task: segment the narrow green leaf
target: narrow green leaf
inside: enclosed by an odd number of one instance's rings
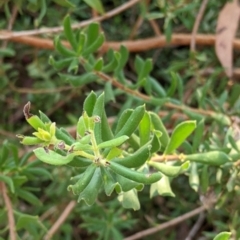
[[[80,76],[74,76],[74,75],[58,73],[58,74],[61,78],[62,79],[69,82],[75,87],[79,87],[90,83],[95,81],[96,79],[96,77],[94,73],[90,72],[86,73]]]
[[[133,113],[133,109],[127,109],[125,110],[124,110],[120,116],[118,118],[117,125],[115,130],[115,134],[119,132],[124,126],[129,119],[132,113]]]
[[[58,37],[60,36],[56,37],[54,41],[54,45],[58,52],[64,56],[65,57],[73,57],[77,56],[75,52],[62,45],[61,40],[60,42],[60,37]]]
[[[65,58],[57,61],[52,57],[54,56],[50,56],[49,59],[49,64],[53,66],[54,68],[58,70],[62,70],[64,68],[68,67],[72,61],[73,58],[72,57],[68,58]]]
[[[129,139],[129,137],[125,135],[118,137],[110,140],[108,141],[103,142],[98,145],[99,150],[100,149],[102,148],[115,147],[119,146]]]
[[[132,154],[123,158],[116,158],[110,161],[113,162],[114,162],[126,167],[131,168],[137,168],[141,166],[148,160],[150,156],[150,152],[151,146],[149,143],[147,143]]]
[[[117,173],[115,178],[120,185],[123,192],[125,192],[129,191],[134,188],[141,191],[143,189],[144,185],[144,184],[137,182],[134,181],[124,177],[118,174]]]
[[[202,163],[212,165],[220,165],[224,164],[229,161],[230,161],[230,157],[226,154],[224,152],[216,151],[209,151],[211,152],[199,153],[195,154],[185,155],[185,159],[190,161]]]
[[[139,125],[139,132],[140,142],[140,146],[142,146],[147,143],[150,139],[151,122],[150,116],[148,112],[145,112],[143,117]]]
[[[95,64],[93,68],[95,71],[101,71],[103,66],[103,58],[99,58]]]
[[[204,134],[204,119],[202,119],[198,124],[196,129],[195,132],[193,140],[192,148],[193,146],[193,151],[196,152],[201,142],[203,134]]]
[[[164,148],[168,145],[169,141],[169,136],[167,130],[164,125],[160,118],[156,113],[150,112],[149,111],[150,115],[152,124],[152,128],[153,130],[157,130],[161,132],[162,134],[161,138],[160,139],[161,143]]]
[[[74,140],[75,141],[71,135],[69,135],[68,131],[67,133],[65,129],[62,128],[58,129],[60,128],[56,128],[56,132],[55,136],[56,134],[57,139],[62,140],[67,144],[69,145],[73,144]]]
[[[25,190],[22,187],[21,189],[19,188],[17,189],[16,190],[16,194],[21,198],[33,205],[36,206],[41,206],[42,204],[42,202],[34,195],[30,192]]]
[[[93,116],[99,116],[102,121],[102,117],[105,110],[104,105],[105,104],[104,97],[104,93],[103,93],[97,98],[93,111]],[[97,144],[101,143],[102,141],[102,122],[99,122],[95,124],[94,132]]]
[[[130,137],[132,133],[136,130],[144,115],[145,111],[145,105],[144,105],[136,108],[132,113],[128,120],[122,128],[117,132],[115,136],[118,137],[124,135],[126,135]]]
[[[84,49],[83,48],[82,54],[84,57],[88,57],[90,54],[95,52],[101,47],[104,42],[105,38],[103,33],[99,34],[98,36],[92,44]]]
[[[122,70],[126,64],[128,60],[129,54],[128,50],[125,46],[121,45],[119,52],[120,53],[120,57],[119,59],[117,69],[116,67],[115,72],[117,72],[122,71]]]
[[[83,107],[84,111],[86,111],[89,117],[90,116],[91,118],[93,111],[94,107],[96,102],[97,96],[92,90],[91,92],[86,98],[84,102]]]
[[[93,205],[96,200],[96,199],[101,188],[103,183],[102,181],[101,174],[101,170],[99,166],[95,171],[89,183],[86,187],[80,194],[78,198],[78,202],[81,202],[79,201],[84,200],[87,205],[89,206]]]
[[[116,59],[120,58],[115,56],[120,54],[117,52],[115,52],[111,49],[110,48],[108,55],[110,56],[108,57],[109,63],[104,66],[103,65],[102,71],[106,73],[108,73],[114,71],[118,64],[118,60]]]
[[[74,153],[68,154],[67,156],[63,156],[51,150],[50,149],[46,150],[43,148],[38,148],[34,150],[33,151],[38,159],[46,163],[53,165],[64,165],[72,161],[75,155]]]
[[[73,185],[69,185],[67,189],[68,189],[69,192],[70,190],[76,195],[80,194],[87,186],[90,182],[97,168],[97,165],[93,163],[92,164],[88,166],[86,170],[80,179]]]
[[[119,164],[112,161],[111,160],[108,164],[109,168],[115,172],[116,173],[126,178],[133,180],[133,181],[145,184],[149,184],[153,183],[157,181],[161,178],[161,174],[160,173],[156,173],[148,174],[138,172],[123,166]]]
[[[209,185],[209,172],[208,165],[203,165],[202,171],[200,177],[201,192],[206,193],[207,193],[207,192]]]
[[[196,121],[186,121],[177,125],[173,131],[171,138],[164,152],[164,154],[169,154],[175,151],[183,142],[193,131],[196,127]]]
[[[75,37],[72,29],[71,26],[70,16],[68,15],[64,18],[63,22],[64,32],[67,39],[70,43],[73,49],[77,52],[78,48],[78,44]]]

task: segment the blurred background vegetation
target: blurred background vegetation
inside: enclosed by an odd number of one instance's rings
[[[34,165],[32,155],[25,156],[31,149],[21,146],[16,138],[16,134],[26,134],[30,132],[21,110],[26,103],[31,100],[33,112],[42,111],[60,126],[65,126],[71,131],[82,111],[83,100],[91,90],[101,93],[105,88],[104,83],[99,80],[76,88],[59,76],[58,72],[49,63],[49,56],[59,59],[59,54],[53,49],[33,46],[11,38],[0,41],[0,142],[2,146],[8,146],[8,166],[12,166],[12,177],[27,176],[27,180],[22,187],[36,196],[26,198],[9,193],[17,220],[25,214],[27,221],[18,221],[18,239],[43,239],[47,231],[74,197],[66,190],[72,173],[71,169],[63,167],[57,169],[44,165],[45,173],[31,169],[32,165],[23,168],[19,163],[24,158],[35,167],[41,168],[43,164],[36,161]],[[182,103],[193,108],[216,111],[232,116],[240,116],[240,92],[239,75],[237,69],[231,79],[226,76],[217,58],[213,44],[208,46],[197,45],[195,53],[190,53],[190,44],[166,45],[162,47],[154,48],[145,51],[131,52],[125,70],[125,75],[134,82],[136,78],[134,67],[134,60],[136,56],[153,59],[154,68],[151,74],[161,85],[163,94],[167,93],[177,103]],[[117,200],[106,198],[103,194],[95,205],[90,208],[81,204],[74,205],[74,209],[51,239],[119,239],[145,229],[175,218],[199,206],[201,191],[194,189],[187,176],[183,175],[173,180],[172,185],[176,198],[161,196],[149,199],[147,188],[139,194],[142,207],[140,211],[122,209]],[[191,34],[197,15],[202,4],[201,0],[187,1],[189,0],[155,1],[144,0],[137,3],[118,14],[101,22],[101,28],[105,35],[107,42],[113,41],[117,42],[129,40],[134,41],[163,35],[170,43],[173,34]],[[219,188],[224,193],[215,208],[205,214],[195,217],[173,227],[152,235],[150,239],[212,239],[219,232],[227,230],[233,232],[233,239],[240,239],[240,221],[238,217],[240,191],[238,173],[227,168],[219,170],[213,167],[208,167],[209,186]],[[71,17],[72,23],[78,23],[101,15],[98,11],[94,10],[89,2],[99,1],[63,0],[0,0],[0,36],[6,36],[10,31],[21,32],[28,30],[49,28],[62,26],[62,21],[68,13]],[[218,16],[226,1],[208,1],[198,29],[198,33],[207,34],[215,34]],[[206,120],[202,144],[222,148],[226,147],[224,140],[227,129],[221,124],[211,119]],[[147,105],[148,110],[159,112],[170,131],[177,122],[193,117],[187,114],[171,108],[159,108]],[[109,97],[106,108],[109,117],[114,117],[124,108],[129,96],[114,88],[115,102]],[[7,214],[5,210],[0,210],[0,236],[4,239],[8,239]],[[102,0],[101,4],[105,13],[126,3],[127,1],[116,0],[112,1]],[[39,39],[52,39],[59,34],[64,39],[62,32],[37,35]],[[203,219],[193,238],[187,238],[195,223]],[[234,49],[234,67],[239,67],[239,50]],[[175,83],[170,72],[177,72],[179,78]],[[135,98],[129,107],[135,107],[140,104]],[[202,184],[201,175],[201,168],[198,181]],[[222,177],[218,177],[224,180],[219,183],[216,175]],[[79,68],[78,73],[82,73],[83,69]],[[1,198],[0,205],[5,204]],[[188,146],[183,146],[186,152]],[[226,185],[229,191],[225,191]]]

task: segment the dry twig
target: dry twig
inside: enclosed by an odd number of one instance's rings
[[[73,24],[72,27],[73,29],[77,29],[88,25],[93,22],[99,22],[110,18],[122,12],[131,7],[140,1],[141,0],[131,0],[112,10],[108,12],[101,16],[84,21],[83,21],[80,23]],[[54,27],[52,28],[47,28],[32,30],[18,32],[14,32],[2,31],[0,34],[0,40],[9,39],[13,38],[18,37],[26,36],[43,34],[50,33],[55,33],[63,31],[63,27]]]
[[[195,41],[196,37],[196,36],[200,23],[201,20],[206,7],[207,6],[208,0],[203,0],[199,11],[195,21],[192,33],[190,46],[190,50],[193,52],[195,52],[196,40]]]
[[[5,204],[7,209],[8,221],[10,237],[10,240],[14,240],[18,239],[16,237],[15,226],[15,222],[13,212],[11,201],[9,197],[8,198],[7,190],[6,186],[4,182],[0,182],[0,189],[2,193]]]
[[[53,225],[45,236],[44,239],[45,240],[50,240],[55,233],[57,231],[67,218],[75,206],[76,205],[76,201],[71,201],[64,210],[61,215],[58,219]]]

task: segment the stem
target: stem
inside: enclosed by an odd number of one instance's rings
[[[97,158],[101,158],[101,155],[99,151],[97,143],[95,138],[94,131],[91,131],[91,136],[90,134],[91,138],[91,141],[94,153],[94,154],[96,157]]]

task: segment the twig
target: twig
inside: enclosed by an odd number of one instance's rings
[[[203,0],[197,16],[195,21],[192,33],[190,47],[191,52],[195,52],[196,40],[195,41],[196,37],[196,36],[200,23],[201,20],[206,7],[208,2],[208,0]]]
[[[8,23],[7,30],[10,31],[11,31],[16,18],[17,17],[18,9],[17,5],[14,5],[13,7],[11,16]],[[7,42],[8,42],[7,40],[3,42],[1,47],[3,48],[3,49],[7,47]]]
[[[19,93],[25,93],[38,94],[42,94],[55,93],[59,92],[72,90],[74,88],[71,86],[65,86],[57,88],[51,89],[37,89],[25,88],[21,88],[17,87],[13,84],[9,82],[9,85],[12,90]]]
[[[207,209],[203,206],[200,207],[195,209],[174,219],[164,223],[152,228],[150,228],[146,230],[141,231],[126,238],[123,240],[130,240],[141,239],[146,236],[148,236],[155,233],[167,228],[171,227],[180,223],[188,219],[205,211]]]
[[[2,192],[3,198],[7,209],[8,221],[10,237],[10,240],[16,240],[15,223],[13,212],[11,201],[8,196],[7,194],[7,190],[6,186],[4,182],[0,182],[0,188]]]
[[[108,12],[101,16],[96,17],[85,21],[83,21],[80,23],[73,24],[72,27],[73,29],[77,29],[88,25],[93,22],[99,22],[105,20],[114,16],[122,12],[139,2],[141,0],[131,0],[112,10]],[[48,28],[32,30],[17,32],[12,32],[2,31],[0,37],[0,39],[8,39],[16,37],[25,36],[35,35],[42,34],[51,33],[55,33],[63,31],[63,27],[54,27],[52,28]]]
[[[166,37],[163,35],[144,39],[123,41],[119,42],[114,42],[110,41],[104,43],[101,49],[102,52],[106,52],[107,50],[111,48],[114,50],[119,50],[121,45],[123,45],[127,48],[129,52],[141,52],[149,50],[163,47],[182,46],[188,46],[191,41],[191,34],[172,34],[170,42],[166,42]],[[9,38],[9,41],[17,42],[38,48],[45,49],[54,50],[54,44],[52,39],[46,39],[35,37],[25,36],[23,37],[15,37]],[[196,40],[196,44],[204,46],[211,46],[215,44],[216,36],[212,34],[197,34],[195,40]],[[234,49],[240,49],[240,39],[234,39],[233,44]],[[70,45],[67,41],[62,41],[62,44],[67,47],[70,47]]]
[[[60,227],[69,215],[75,206],[76,205],[76,201],[71,201],[67,206],[58,219],[53,225],[45,236],[44,239],[45,240],[50,240],[55,233]]]
[[[194,237],[202,225],[205,219],[205,213],[203,212],[202,211],[199,215],[198,219],[190,231],[188,235],[185,240],[190,240],[194,239]]]

